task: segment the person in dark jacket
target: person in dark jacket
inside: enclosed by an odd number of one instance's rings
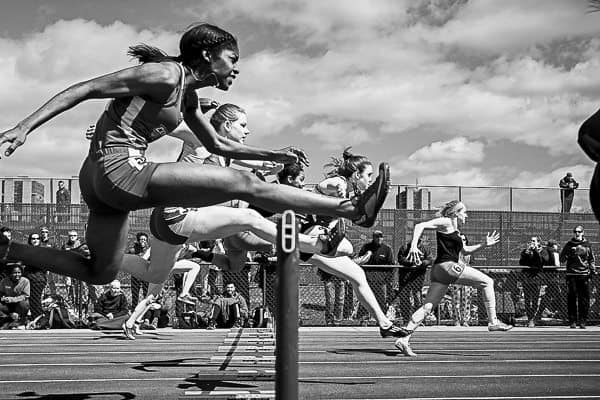
[[[400,268],[398,276],[398,291],[397,296],[399,300],[399,307],[403,317],[407,321],[415,310],[422,306],[422,290],[427,269],[433,264],[433,257],[429,248],[423,245],[421,239],[419,239],[417,247],[421,252],[419,265],[407,258],[410,248],[411,243],[409,242],[404,246],[399,249],[397,258],[399,264],[405,268]]]
[[[559,183],[561,198],[561,209],[563,213],[569,213],[573,202],[574,195],[574,191],[578,188],[579,184],[573,177],[571,172],[567,172],[566,176],[561,179]]]
[[[120,282],[115,280],[110,283],[110,288],[107,290],[100,296],[92,314],[90,316],[90,320],[94,321],[98,324],[108,321],[120,321],[120,323],[115,323],[116,327],[115,329],[119,329],[120,325],[127,317],[129,313],[127,299],[122,291]]]
[[[540,292],[543,281],[537,276],[543,269],[543,265],[554,265],[553,256],[549,253],[548,249],[541,244],[539,237],[533,236],[530,240],[527,248],[521,251],[519,265],[529,267],[529,269],[524,269],[523,286],[526,313],[528,320],[528,327],[532,328],[535,327],[536,321],[540,316],[542,310],[538,306],[540,299]]]
[[[566,273],[568,312],[569,323],[571,328],[575,328],[578,322],[580,328],[585,329],[587,320],[590,303],[590,290],[589,285],[590,275],[595,273],[595,265],[594,256],[589,244],[584,237],[584,230],[582,226],[576,226],[574,229],[574,237],[568,242],[564,246],[560,254],[560,261],[566,263]]]

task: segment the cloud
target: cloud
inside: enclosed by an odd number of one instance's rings
[[[484,143],[477,141],[470,141],[464,137],[458,137],[445,141],[437,141],[417,150],[405,159],[396,160],[392,165],[392,170],[404,175],[413,174],[419,176],[419,180],[425,180],[429,184],[453,184],[462,179],[466,179],[470,182],[477,182],[477,184],[487,184],[488,180],[479,168],[474,167],[484,159]]]

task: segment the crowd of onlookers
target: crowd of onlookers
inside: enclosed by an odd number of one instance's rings
[[[496,298],[498,315],[510,323],[514,323],[517,317],[524,317],[528,326],[533,327],[545,318],[566,319],[570,326],[585,328],[589,317],[591,291],[590,278],[595,272],[594,257],[582,227],[577,225],[573,230],[573,238],[560,248],[557,242],[549,239],[544,245],[539,237],[533,235],[520,254],[521,270],[508,270],[492,274],[496,282]],[[117,279],[104,288],[79,282],[39,269],[8,260],[2,267],[0,278],[0,328],[12,329],[85,326],[100,329],[119,329],[139,300],[147,295],[148,283],[131,276],[129,301]],[[203,269],[195,286],[195,295],[183,300],[185,304],[178,304],[176,295],[165,290],[139,322],[140,329],[154,329],[168,325],[197,327],[202,325],[208,328],[246,326],[252,325],[254,314],[248,308],[249,293],[247,288],[240,294],[230,278],[224,281],[222,294],[217,290],[214,280],[214,268],[201,261],[194,252],[183,251],[182,256],[198,262]],[[396,253],[386,242],[382,231],[373,231],[371,240],[360,247],[353,260],[365,269],[370,284],[380,305],[392,319],[406,319],[421,306],[428,267],[433,263],[433,249],[419,240],[421,262],[416,264],[407,258],[411,243],[400,247]],[[339,324],[345,321],[369,321],[370,315],[359,303],[350,284],[323,271],[318,272],[324,286],[324,304],[326,324]],[[478,323],[477,309],[484,310],[476,289],[454,285],[432,319],[452,319],[455,324],[465,326]],[[27,240],[30,245],[57,247],[89,256],[89,250],[75,230],[68,231],[68,236],[61,244],[52,242],[49,229],[42,227],[39,232],[30,233]],[[147,259],[151,256],[151,245],[148,234],[139,232],[128,252]],[[189,323],[189,314],[196,314],[198,302],[204,302],[203,323]],[[196,251],[213,251],[218,242],[198,243]],[[12,233],[9,227],[1,227],[0,233],[10,238]],[[469,256],[461,256],[460,262],[469,265],[472,261]],[[561,265],[566,266],[566,273],[552,273]],[[468,238],[461,234],[464,243],[468,245]],[[84,291],[86,300],[81,302]]]

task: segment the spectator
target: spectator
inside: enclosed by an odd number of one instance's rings
[[[29,310],[30,284],[29,280],[22,276],[23,269],[19,263],[12,263],[8,265],[10,275],[0,282],[0,317],[4,318],[5,328],[20,328],[24,329],[26,321],[27,314]],[[8,315],[8,321],[5,320]]]
[[[127,300],[121,289],[120,281],[115,280],[110,283],[109,288],[100,296],[92,314],[90,314],[90,319],[97,328],[102,329],[120,329],[122,325],[128,317],[129,312]]]
[[[359,265],[394,265],[395,263],[392,248],[384,243],[384,236],[382,231],[377,230],[373,232],[371,241],[363,245],[354,261]],[[380,306],[383,310],[387,309],[386,299],[392,291],[391,283],[393,282],[393,277],[394,271],[390,269],[374,268],[364,268],[367,273],[367,278]]]
[[[140,327],[142,330],[147,329],[154,330],[154,329],[167,327],[169,322],[169,313],[173,307],[173,296],[166,296],[166,289],[163,288],[160,295],[156,298],[155,302],[151,305],[149,310],[144,314],[142,323]]]
[[[64,181],[60,180],[58,183],[59,188],[56,193],[56,202],[57,206],[56,208],[58,216],[58,222],[64,222],[68,220],[69,207],[71,203],[71,195],[69,191],[65,186]]]
[[[523,270],[524,275],[523,280],[523,290],[526,314],[528,321],[528,327],[534,328],[543,308],[539,307],[541,297],[540,292],[542,284],[542,279],[537,275],[543,270],[543,266],[554,262],[554,255],[549,253],[547,248],[542,246],[540,239],[536,236],[532,236],[529,242],[528,247],[522,250],[520,256],[519,265],[529,267]]]
[[[325,317],[327,325],[332,325],[342,320],[343,318],[345,294],[345,282],[338,277],[328,273],[318,268],[318,273],[324,285],[325,305]]]
[[[217,328],[242,327],[245,321],[248,317],[248,308],[246,300],[240,295],[236,291],[235,285],[232,282],[228,282],[225,287],[225,293],[214,300],[209,316],[209,323],[207,329],[212,330]]]
[[[31,316],[32,320],[43,314],[42,301],[43,293],[47,282],[46,273],[43,269],[28,266],[24,266],[24,271],[23,276],[29,280],[30,284],[30,297],[29,299]],[[28,244],[32,246],[40,246],[41,241],[41,237],[39,233],[35,232],[30,234],[28,238]]]
[[[574,190],[578,188],[579,184],[574,179],[571,172],[567,172],[566,176],[561,179],[559,183],[561,198],[561,209],[563,213],[569,213],[571,208],[574,196]]]
[[[77,231],[71,229],[68,233],[68,240],[60,247],[64,250],[71,251],[82,255],[88,259],[90,256],[90,252],[88,246],[79,239]],[[81,283],[80,281],[73,282],[70,277],[65,277],[65,286],[67,287],[69,300],[72,305],[76,304],[76,299],[80,299]],[[94,286],[90,284],[87,284],[90,298],[94,302],[97,298]]]
[[[0,260],[0,280],[1,280],[8,276],[7,265],[10,260],[6,261],[4,261]],[[7,238],[9,240],[11,240],[12,236],[12,230],[8,227],[4,226],[0,228],[0,234]]]
[[[410,242],[398,250],[398,263],[404,267],[399,269],[398,280],[398,289],[397,298],[399,298],[399,307],[404,320],[408,320],[414,311],[422,306],[422,290],[427,269],[433,262],[433,257],[429,248],[423,245],[422,241],[420,238],[417,245],[419,251],[423,254],[419,255],[420,262],[419,266],[407,258],[410,248]]]
[[[540,305],[540,314],[542,317],[545,315],[564,320],[568,319],[564,309],[564,301],[566,294],[562,282],[562,274],[558,274],[556,267],[560,267],[560,252],[556,240],[548,240],[545,247],[549,255],[548,260],[544,259],[545,264],[544,273],[547,276],[545,293],[542,295]]]
[[[50,239],[50,232],[48,227],[44,226],[40,228],[40,247],[54,248],[55,246]],[[56,283],[59,283],[60,275],[51,272],[47,272],[47,282],[50,293],[50,296],[55,297],[57,293],[56,290]]]
[[[585,329],[587,320],[590,302],[590,290],[589,283],[590,275],[595,273],[594,255],[587,241],[584,237],[584,230],[582,226],[576,226],[574,229],[574,237],[568,242],[564,246],[560,254],[560,262],[566,262],[566,275],[567,291],[568,313],[569,322],[571,328],[575,328],[578,322],[580,329]]]
[[[139,231],[136,235],[136,240],[128,253],[140,256],[146,260],[149,260],[151,251],[148,234]],[[148,284],[149,283],[137,278],[132,275],[131,278],[131,305],[133,309],[139,303],[139,291],[142,290],[143,298],[147,297],[148,293]]]

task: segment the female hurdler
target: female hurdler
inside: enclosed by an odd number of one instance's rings
[[[407,258],[418,265],[420,261],[419,255],[423,253],[416,247],[420,237],[425,229],[436,229],[437,255],[431,271],[431,282],[423,305],[413,313],[409,322],[405,328],[409,334],[405,337],[398,339],[394,344],[407,356],[416,356],[409,344],[410,336],[445,295],[450,284],[455,284],[472,286],[482,290],[484,301],[488,316],[488,331],[507,331],[512,329],[512,325],[506,325],[497,319],[495,302],[494,283],[493,279],[473,267],[459,263],[459,256],[461,251],[465,254],[471,254],[483,248],[492,246],[499,242],[500,237],[498,233],[487,234],[486,239],[483,243],[469,246],[464,245],[458,229],[458,222],[465,223],[467,216],[467,209],[463,203],[455,200],[447,203],[440,211],[440,217],[415,225],[411,246]]]
[[[129,54],[141,61],[140,65],[78,83],[64,90],[8,131],[0,132],[0,146],[9,143],[3,154],[8,156],[24,143],[30,133],[49,120],[86,100],[104,98],[111,100],[97,122],[88,155],[83,164],[79,177],[82,196],[90,209],[86,241],[92,254],[89,259],[73,252],[25,245],[0,237],[0,261],[10,258],[35,267],[43,267],[53,272],[96,284],[112,281],[124,264],[129,264],[128,269],[147,270],[147,261],[133,255],[125,255],[129,212],[138,209],[163,206],[188,207],[208,206],[233,199],[240,199],[274,211],[293,209],[351,218],[362,226],[372,226],[389,187],[388,170],[356,201],[321,196],[285,186],[271,185],[261,181],[252,174],[228,168],[219,168],[188,163],[155,163],[145,160],[144,153],[149,144],[172,131],[184,120],[198,139],[213,153],[234,158],[283,162],[306,161],[305,153],[293,148],[273,151],[246,146],[219,136],[198,109],[197,89],[212,86],[227,91],[239,73],[238,65],[239,53],[236,40],[233,35],[213,25],[197,23],[182,35],[179,45],[181,55],[173,57],[154,47],[143,45],[130,47]]]

